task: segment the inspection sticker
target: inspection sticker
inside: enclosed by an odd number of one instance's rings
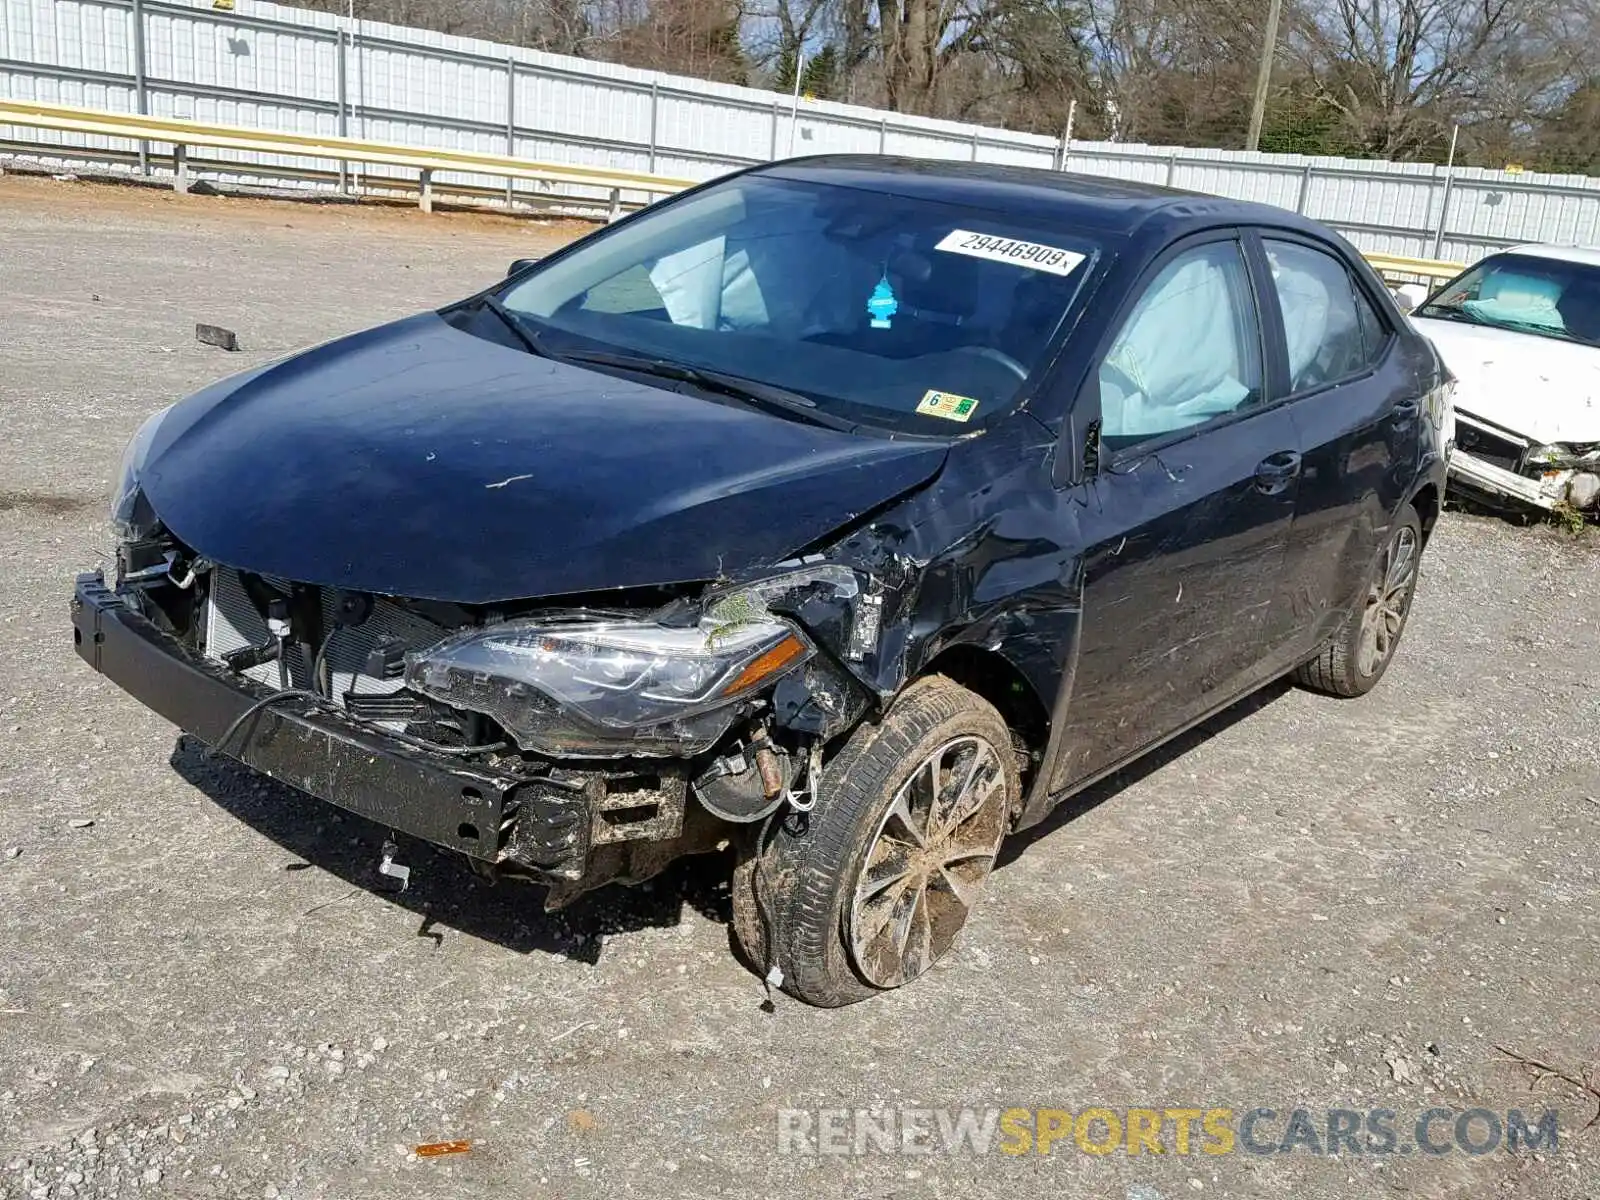
[[[1069,275],[1087,256],[1071,250],[998,236],[957,229],[944,237],[935,248],[942,251],[1007,263],[1029,269],[1044,271],[1062,276]]]
[[[935,390],[928,390],[917,407],[916,412],[961,422],[967,422],[979,404],[977,399]]]

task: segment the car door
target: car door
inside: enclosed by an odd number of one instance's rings
[[[1282,593],[1284,551],[1294,509],[1299,459],[1294,427],[1283,407],[1268,404],[1264,346],[1254,281],[1239,236],[1231,230],[1178,243],[1152,265],[1106,336],[1078,403],[1097,412],[1098,442],[1079,520],[1083,542],[1080,643],[1050,788],[1053,793],[1095,776],[1219,706],[1261,678],[1290,631]],[[1075,410],[1073,425],[1094,431]]]
[[[1392,515],[1414,484],[1422,438],[1421,409],[1429,384],[1401,352],[1397,329],[1341,254],[1330,246],[1264,228],[1253,246],[1267,279],[1266,327],[1281,351],[1272,367],[1295,429],[1302,467],[1294,520],[1289,534],[1285,571],[1302,651],[1312,652],[1358,599],[1373,557],[1384,542]]]

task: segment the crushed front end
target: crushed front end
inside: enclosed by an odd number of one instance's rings
[[[1449,465],[1454,484],[1498,507],[1528,507],[1552,513],[1567,512],[1593,519],[1600,514],[1600,443],[1541,444],[1528,437],[1458,408],[1456,412],[1456,446]]]
[[[709,850],[786,803],[802,807],[816,749],[863,715],[873,696],[842,663],[876,634],[880,610],[852,571],[837,566],[789,564],[743,586],[689,586],[622,593],[488,608],[372,594],[271,577],[209,562],[162,529],[152,514],[123,514],[112,568],[78,577],[72,606],[76,650],[90,665],[180,728],[259,771],[395,830],[459,851],[484,872],[527,877],[548,884],[551,908],[605,881],[638,882],[682,855]]]

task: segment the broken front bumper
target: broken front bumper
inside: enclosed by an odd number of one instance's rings
[[[1593,511],[1600,496],[1600,462],[1570,460],[1556,463],[1536,475],[1525,474],[1502,463],[1521,463],[1534,444],[1529,440],[1457,411],[1458,438],[1448,464],[1451,481],[1459,487],[1502,503],[1508,502],[1549,512],[1564,508]]]
[[[1450,460],[1450,472],[1455,481],[1471,490],[1503,500],[1510,500],[1551,512],[1565,502],[1569,485],[1575,473],[1571,471],[1552,472],[1538,478],[1521,475],[1457,449]]]
[[[647,797],[626,776],[555,769],[538,774],[501,770],[414,748],[299,700],[289,699],[252,713],[228,739],[224,752],[267,775],[380,824],[485,861],[516,863],[553,882],[584,877],[592,850],[607,844],[668,839],[682,830],[684,785],[656,783]],[[97,572],[78,576],[71,606],[75,646],[80,657],[156,713],[213,746],[268,691],[196,653],[124,603]]]

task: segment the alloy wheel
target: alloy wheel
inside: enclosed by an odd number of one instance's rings
[[[1392,653],[1404,623],[1417,576],[1419,542],[1416,532],[1408,526],[1400,529],[1387,547],[1379,571],[1370,587],[1362,620],[1356,665],[1362,675],[1370,677],[1379,671]]]
[[[845,924],[856,967],[868,982],[882,988],[898,987],[923,973],[949,949],[966,920],[994,863],[1006,824],[1006,785],[997,749],[985,739],[968,735],[945,743],[919,765],[897,792],[881,818],[866,853]]]

